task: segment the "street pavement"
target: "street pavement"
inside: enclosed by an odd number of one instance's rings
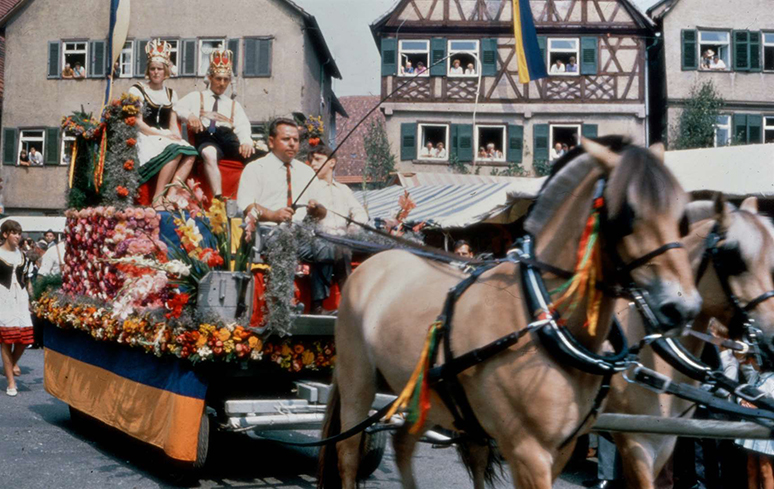
[[[180,477],[180,470],[159,451],[116,431],[95,423],[76,426],[70,419],[68,406],[46,393],[43,384],[43,350],[28,350],[20,361],[22,375],[18,382],[19,394],[15,399],[5,395],[6,380],[0,376],[0,488],[47,488],[76,489],[189,487],[212,488],[315,488],[316,450],[290,448],[280,443],[239,434],[219,433],[211,441],[209,462],[197,482]],[[453,449],[437,449],[422,444],[415,455],[414,462],[418,486],[422,488],[471,488],[472,484]],[[400,484],[392,451],[388,448],[381,466],[363,487],[369,488],[399,488]],[[579,488],[578,481],[589,478],[594,465],[584,463],[565,473],[553,487],[562,489]],[[272,433],[270,436],[309,440],[318,435],[314,432]],[[496,488],[513,487],[508,474]]]

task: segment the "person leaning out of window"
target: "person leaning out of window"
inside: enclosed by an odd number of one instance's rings
[[[74,71],[70,64],[71,63],[66,63],[64,68],[62,71],[62,78],[65,79],[70,79],[74,78]]]
[[[19,165],[22,166],[30,166],[30,163],[28,154],[26,149],[21,149],[19,157]]]

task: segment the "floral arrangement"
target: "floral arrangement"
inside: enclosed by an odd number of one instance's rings
[[[98,139],[105,127],[105,125],[98,120],[90,113],[87,114],[83,110],[75,112],[69,116],[63,116],[61,122],[61,127],[64,132],[77,138],[82,137],[87,140],[93,141]]]
[[[324,124],[321,116],[308,116],[303,125],[306,131],[305,137],[306,137],[310,147],[314,147],[320,144],[324,135]]]

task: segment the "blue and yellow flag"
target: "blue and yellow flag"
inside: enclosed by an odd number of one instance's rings
[[[539,47],[531,10],[529,0],[513,0],[513,9],[514,29],[516,45],[516,54],[518,65],[519,82],[526,83],[548,76],[545,63]]]
[[[130,20],[130,0],[110,0],[110,19],[107,48],[108,52],[107,60],[109,61],[108,74],[112,74],[115,63],[118,59],[122,51],[127,38]],[[112,77],[108,81],[106,91],[105,104],[109,103],[111,97]],[[138,55],[144,55],[143,52]]]

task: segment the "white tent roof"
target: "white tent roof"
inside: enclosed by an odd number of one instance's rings
[[[0,225],[5,221],[10,219],[16,221],[21,225],[23,232],[44,232],[51,230],[57,233],[63,233],[65,228],[66,218],[58,216],[9,216],[4,218],[0,219]]]

